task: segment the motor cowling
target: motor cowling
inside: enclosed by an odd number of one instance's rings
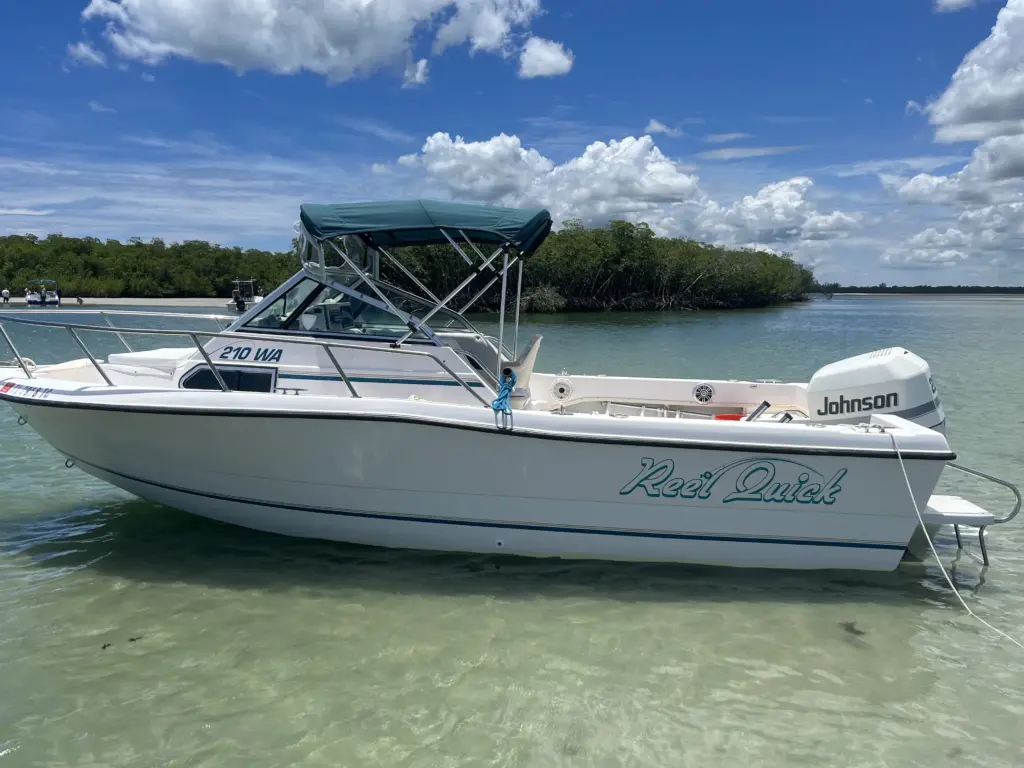
[[[896,415],[937,431],[944,432],[945,417],[929,366],[922,358],[901,347],[891,347],[852,357],[824,366],[813,375],[807,388],[810,421],[818,423],[863,423],[869,421],[872,414]]]

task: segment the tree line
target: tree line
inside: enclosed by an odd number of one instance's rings
[[[827,294],[848,294],[852,293],[875,294],[958,294],[969,295],[992,294],[1015,295],[1024,294],[1024,286],[990,286],[968,285],[917,285],[909,286],[889,285],[883,282],[876,285],[866,286],[843,286],[837,283],[822,283],[815,286],[812,292]]]
[[[538,312],[617,310],[665,310],[756,307],[805,299],[817,286],[813,273],[787,255],[749,249],[730,249],[686,239],[657,237],[648,225],[617,221],[601,228],[587,228],[572,220],[548,238],[538,251],[526,260],[523,272],[523,311]],[[199,240],[168,244],[160,239],[119,241],[67,237],[57,234],[42,238],[31,235],[0,236],[0,285],[19,295],[33,279],[56,279],[67,296],[102,298],[125,297],[142,298],[229,297],[235,278],[254,279],[269,292],[298,269],[295,253],[224,247]],[[449,292],[468,274],[470,268],[445,245],[404,248],[395,253],[415,276],[440,296]],[[480,298],[479,309],[496,309],[500,302],[500,281]],[[382,261],[383,278],[408,287],[408,279]],[[518,271],[510,271],[509,286],[514,287]]]

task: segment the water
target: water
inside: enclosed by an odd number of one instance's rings
[[[1024,765],[1024,655],[963,615],[934,564],[885,574],[753,572],[711,568],[571,562],[404,552],[286,539],[209,522],[141,501],[63,465],[58,455],[0,406],[0,767],[7,766],[511,766],[1013,766]],[[806,379],[820,365],[856,353],[900,343],[929,360],[950,419],[950,440],[964,463],[1024,484],[1021,299],[842,297],[795,307],[752,312],[532,317],[523,332],[544,334],[538,370],[615,374]],[[953,577],[974,610],[1004,630],[1024,636],[1024,517],[990,534],[991,567],[985,570],[966,553],[955,563]],[[14,330],[22,352],[45,362],[71,352],[66,333]],[[943,484],[1002,511],[1008,496],[970,480],[948,479]],[[947,564],[955,555],[948,534],[940,540]]]

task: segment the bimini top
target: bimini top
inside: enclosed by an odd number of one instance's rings
[[[549,234],[552,226],[551,216],[546,209],[519,209],[429,200],[414,200],[336,204],[332,205],[304,204],[300,207],[302,224],[311,236],[320,240],[346,235],[365,235],[373,244],[384,248],[448,243],[441,229],[445,229],[453,239],[459,240],[458,229],[474,242],[499,246],[510,242],[524,255],[534,252]]]

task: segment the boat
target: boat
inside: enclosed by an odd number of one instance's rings
[[[227,308],[241,313],[246,311],[256,304],[263,300],[262,291],[257,285],[256,281],[252,279],[237,279],[233,281],[232,299],[226,304]]]
[[[57,288],[57,280],[35,280],[29,281],[25,294],[27,304],[31,306],[60,306],[61,302],[60,294]]]
[[[148,500],[211,519],[277,534],[388,547],[518,555],[779,568],[891,570],[926,555],[942,525],[975,531],[987,565],[986,528],[1014,519],[1022,502],[1014,484],[956,464],[935,379],[926,361],[903,347],[881,348],[823,366],[803,382],[654,378],[534,371],[542,336],[519,340],[523,268],[553,227],[549,211],[418,200],[302,206],[296,228],[299,243],[297,272],[221,331],[143,330],[168,337],[166,347],[134,350],[128,340],[141,331],[103,311],[102,323],[58,322],[28,315],[0,314],[0,333],[15,357],[0,373],[0,397],[72,466]],[[64,329],[83,349],[80,358],[38,367],[19,354],[7,329],[17,324]],[[403,246],[446,246],[467,275],[453,289],[434,293],[402,259]],[[1000,516],[961,497],[934,493],[941,475],[957,470],[999,483],[1017,499],[1010,511]],[[499,307],[497,337],[478,330],[466,314],[489,291]],[[125,350],[98,357],[83,341],[86,330],[117,335]]]

